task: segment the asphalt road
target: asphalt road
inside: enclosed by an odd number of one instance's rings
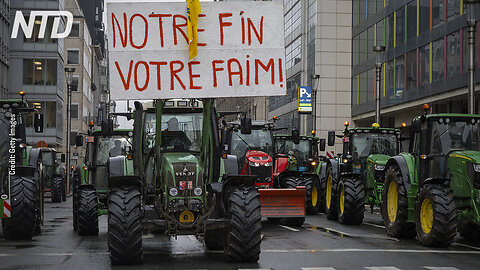
[[[114,268],[145,269],[294,269],[323,270],[346,269],[390,270],[405,269],[431,269],[435,270],[480,269],[480,243],[467,243],[459,238],[450,248],[434,249],[421,246],[417,240],[399,240],[388,237],[381,225],[381,217],[377,214],[367,214],[364,225],[358,226],[343,226],[328,220],[324,215],[308,216],[304,227],[296,228],[263,222],[263,234],[262,251],[259,262],[245,264],[225,262],[222,252],[207,251],[201,242],[192,236],[182,236],[175,240],[162,236],[145,235],[143,241],[145,253],[143,265],[131,266],[111,267],[107,247],[107,223],[106,216],[100,217],[100,236],[92,237],[79,236],[72,228],[71,197],[66,203],[46,203],[46,222],[42,234],[31,241],[8,241],[0,238],[0,269],[86,269],[90,270]]]

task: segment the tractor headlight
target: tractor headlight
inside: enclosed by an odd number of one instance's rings
[[[273,162],[268,162],[263,166],[267,166],[268,167],[273,165]]]
[[[249,165],[253,167],[260,167],[260,163],[256,162],[249,161]]]
[[[196,196],[200,196],[202,193],[202,189],[199,187],[198,187],[194,189],[194,193]]]
[[[375,165],[375,170],[381,171],[385,170],[385,165]]]
[[[177,196],[178,194],[178,190],[175,188],[171,188],[169,192],[170,195],[173,196]]]
[[[473,164],[473,168],[475,172],[479,172],[480,174],[480,164]]]

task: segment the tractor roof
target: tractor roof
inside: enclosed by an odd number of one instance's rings
[[[0,107],[4,107],[4,105],[7,105],[21,107],[26,107],[28,106],[26,102],[24,100],[22,103],[22,100],[13,99],[11,100],[0,100]],[[14,105],[15,104],[17,105]]]
[[[397,134],[397,135],[401,134],[401,130],[399,129],[394,128],[366,127],[356,127],[354,128],[349,128],[348,131],[350,133],[374,133],[393,134]]]
[[[274,125],[274,123],[269,121],[263,121],[253,120],[252,123],[252,127],[264,127],[266,125]],[[230,122],[227,124],[239,125],[241,124],[239,119],[234,121]]]
[[[292,135],[290,134],[278,134],[274,135],[274,138],[278,139],[291,140],[292,140]],[[321,138],[317,137],[311,136],[310,135],[306,136],[304,135],[300,135],[300,140],[318,140]]]
[[[427,119],[432,118],[450,117],[451,118],[480,118],[480,115],[472,114],[461,114],[447,113],[444,113],[440,114],[430,114],[426,116]]]

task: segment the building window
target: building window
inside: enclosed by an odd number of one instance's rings
[[[404,43],[405,37],[405,9],[404,7],[396,11],[396,36],[396,38],[395,47],[400,45]]]
[[[406,66],[406,88],[407,90],[412,89],[417,87],[417,50],[414,50],[407,53]]]
[[[360,35],[358,35],[353,38],[352,51],[352,61],[354,67],[360,63],[359,59],[360,47]]]
[[[368,4],[367,17],[369,17],[376,13],[377,9],[376,7],[377,3],[376,5],[377,0],[365,0],[368,1]]]
[[[432,18],[433,28],[445,22],[445,10],[444,6],[445,0],[432,0]]]
[[[79,49],[68,49],[67,52],[67,64],[70,65],[78,65],[79,63]]]
[[[78,109],[79,105],[77,104],[71,104],[71,118],[74,119],[78,119],[79,115]]]
[[[444,78],[445,72],[445,42],[444,38],[437,40],[432,43],[432,82],[441,80]]]
[[[418,63],[419,69],[419,80],[420,86],[424,86],[430,83],[430,42],[419,49],[419,65]]]
[[[394,94],[395,99],[402,99],[403,95],[404,95],[405,85],[405,55],[403,55],[395,59],[395,83],[396,87],[395,88]]]
[[[368,99],[367,95],[368,83],[368,76],[367,72],[366,72],[359,74],[360,79],[359,80],[359,104],[363,104],[367,103]]]
[[[373,49],[372,48],[374,44],[375,38],[375,27],[374,25],[367,29],[368,32],[367,33],[368,38],[366,46],[367,46],[367,59],[373,59],[374,57]]]
[[[447,20],[449,21],[456,18],[460,15],[460,11],[461,1],[459,0],[447,0]]]
[[[351,25],[355,26],[359,24],[360,22],[360,1],[362,0],[353,0],[352,3],[352,12],[353,24]]]
[[[360,22],[364,21],[367,17],[367,9],[366,11],[367,7],[366,4],[367,0],[360,0]]]
[[[285,36],[287,36],[291,33],[297,28],[301,27],[301,18],[302,14],[301,9],[301,2],[303,1],[298,1],[285,15]]]
[[[368,32],[367,30],[360,33],[360,47],[359,45],[360,51],[360,63],[362,63],[366,61],[368,56],[368,51],[367,53],[368,45],[367,47],[368,41]]]
[[[394,14],[392,14],[386,18],[387,22],[386,28],[387,26],[386,36],[387,40],[386,41],[387,47],[386,45],[387,49],[392,49],[394,46],[394,37],[395,33],[394,28]]]
[[[31,114],[27,114],[26,117],[26,126],[29,127],[33,127],[34,117],[38,114],[42,114],[44,119],[44,127],[47,128],[55,128],[57,124],[57,112],[56,105],[57,103],[53,101],[46,101],[48,102],[40,101],[34,101],[30,102],[27,103],[29,103],[29,107],[37,109],[36,110],[36,112]]]
[[[386,79],[385,77],[386,82],[384,91],[384,95],[385,97],[385,93],[388,97],[390,97],[394,95],[395,87],[395,65],[394,60],[391,60],[387,62],[386,67]]]
[[[406,17],[407,21],[407,40],[411,40],[417,36],[417,1],[411,1],[407,6],[407,13]]]
[[[420,34],[427,32],[430,28],[430,0],[420,0],[419,15],[419,30]]]
[[[46,60],[40,59],[24,59],[23,64],[23,83],[27,85],[57,85],[57,60],[51,59]]]
[[[74,21],[73,23],[71,32],[69,36],[71,38],[79,38],[80,34],[80,22],[78,21]]]
[[[377,29],[376,34],[377,34],[376,39],[376,45],[381,46],[385,46],[385,20],[382,20],[376,24]]]
[[[58,39],[53,39],[51,38],[53,23],[54,18],[53,17],[49,17],[47,21],[47,24],[45,30],[44,37],[39,39],[39,35],[41,27],[42,21],[40,17],[37,17],[34,22],[34,26],[33,30],[32,35],[29,39],[24,36],[24,42],[29,43],[56,43]],[[29,17],[25,17],[27,24],[29,23]]]
[[[79,76],[78,75],[74,75],[72,76],[71,87],[71,91],[78,91],[79,80]]]
[[[56,126],[56,102],[46,102],[46,107],[45,124],[47,128],[55,128]]]
[[[296,64],[300,62],[301,62],[301,37],[299,37],[286,47],[286,64],[287,70],[294,66]]]
[[[460,52],[461,54],[460,45],[460,31],[458,31],[448,35],[447,40],[447,77],[452,77],[458,75],[460,72]]]

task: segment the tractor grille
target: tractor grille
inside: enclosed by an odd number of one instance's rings
[[[193,189],[202,183],[197,183],[196,178],[196,163],[173,163],[174,175],[175,186],[179,189],[179,196],[193,196]]]
[[[272,170],[272,166],[264,166],[256,167],[250,166],[251,171],[251,175],[255,175],[259,177],[258,178],[256,181],[256,183],[262,183],[271,182],[272,180],[272,174],[273,174]]]

